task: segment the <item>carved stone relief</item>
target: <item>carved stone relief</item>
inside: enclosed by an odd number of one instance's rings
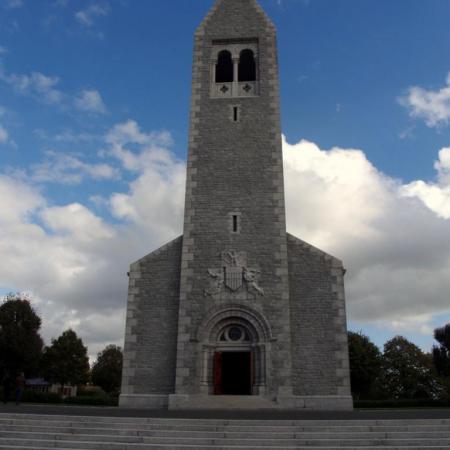
[[[239,252],[232,250],[227,251],[223,251],[221,256],[222,262],[222,267],[208,269],[209,281],[209,288],[204,290],[204,296],[215,296],[224,293],[235,293],[244,290],[264,297],[264,289],[259,284],[259,280],[261,273],[259,269],[247,267],[247,257],[245,252]]]

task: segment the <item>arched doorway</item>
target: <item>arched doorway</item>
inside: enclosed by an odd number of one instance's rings
[[[251,334],[245,325],[236,323],[226,326],[220,331],[219,338],[214,355],[213,372],[214,395],[251,395],[253,391],[253,360],[254,360]]]
[[[270,330],[265,320],[257,313],[244,306],[237,306],[213,312],[200,328],[199,339],[202,345],[202,375],[200,391],[210,395],[260,395],[265,393],[267,381],[266,370],[271,338]]]

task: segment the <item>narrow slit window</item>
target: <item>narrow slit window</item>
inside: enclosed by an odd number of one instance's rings
[[[238,217],[237,215],[233,215],[232,217],[233,221],[233,232],[236,233],[238,232]]]
[[[236,122],[239,120],[239,108],[236,106],[234,106],[233,109],[233,121]]]

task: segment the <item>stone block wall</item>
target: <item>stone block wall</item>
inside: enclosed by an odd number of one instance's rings
[[[182,237],[180,237],[132,264],[129,276],[129,286],[122,386],[120,405],[125,406],[141,406],[141,402],[147,406],[167,406],[167,395],[173,393],[175,386],[176,348],[178,319]]]
[[[343,277],[344,271],[341,261],[288,234],[288,252],[290,287],[290,308],[292,343],[292,357],[294,394],[298,396],[350,396],[349,366]]]

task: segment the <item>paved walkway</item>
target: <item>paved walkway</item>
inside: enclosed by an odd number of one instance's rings
[[[387,419],[391,420],[400,419],[450,419],[450,408],[372,410],[338,411],[197,411],[178,411],[156,410],[126,409],[115,407],[95,407],[25,404],[17,405],[10,403],[5,405],[0,403],[0,413],[40,414],[57,415],[112,417],[167,418],[237,419],[282,420],[378,420]]]

